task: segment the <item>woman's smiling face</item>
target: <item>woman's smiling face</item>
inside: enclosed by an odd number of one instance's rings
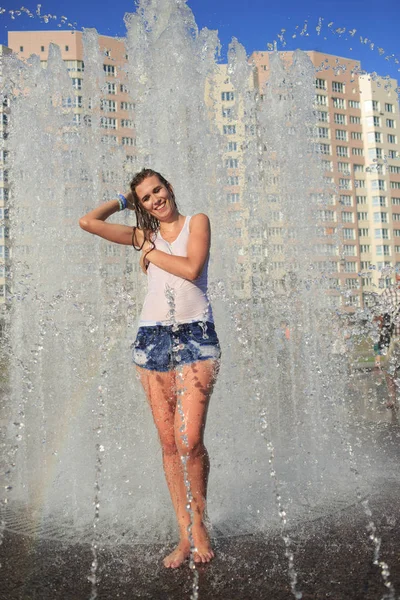
[[[148,212],[157,219],[161,221],[171,216],[176,209],[172,199],[171,191],[160,181],[157,175],[153,175],[143,180],[136,188],[135,192],[141,204],[145,209]]]

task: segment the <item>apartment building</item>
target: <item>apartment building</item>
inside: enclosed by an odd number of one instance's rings
[[[117,189],[124,185],[124,180],[128,180],[132,169],[131,165],[135,152],[134,105],[129,95],[125,68],[127,61],[125,45],[123,41],[109,36],[97,36],[98,48],[92,48],[93,56],[88,57],[89,62],[94,58],[99,64],[103,63],[103,72],[94,75],[94,84],[95,88],[91,88],[90,78],[85,70],[85,61],[83,39],[83,33],[76,31],[34,31],[20,32],[9,32],[8,42],[10,48],[22,60],[26,60],[32,55],[39,56],[43,68],[47,67],[50,44],[55,44],[59,47],[61,55],[71,80],[71,94],[62,99],[64,109],[73,113],[73,123],[78,126],[83,125],[82,131],[100,132],[99,142],[104,145],[105,155],[111,156],[112,148],[119,148],[120,159],[117,171],[111,166],[96,164],[100,169],[99,175],[102,181],[103,201],[115,197]],[[103,261],[108,278],[120,280],[126,269],[138,271],[136,263],[125,248],[116,248],[114,244],[103,244]],[[76,225],[76,215],[65,214],[66,225]],[[74,194],[73,185],[79,185],[79,177],[76,182],[67,184],[73,187],[65,191]],[[90,203],[82,206],[82,212],[90,209]],[[96,98],[94,103],[91,95],[93,90]],[[102,84],[100,92],[98,88],[100,79]],[[95,117],[97,126],[91,124]],[[75,135],[72,126],[69,133]],[[86,185],[83,179],[80,185]],[[83,269],[80,275],[84,278]],[[86,177],[82,172],[81,177]]]
[[[385,79],[368,75],[360,75],[359,82],[362,100],[361,105],[365,162],[365,172],[360,176],[364,182],[364,193],[360,194],[357,217],[360,237],[360,249],[363,289],[366,301],[369,293],[380,287],[387,287],[394,281],[390,269],[400,264],[400,149],[398,133],[399,122],[399,106],[397,92],[397,82],[392,79]]]
[[[384,267],[394,267],[400,263],[400,205],[399,141],[397,131],[399,109],[395,81],[360,75],[361,67],[359,61],[312,51],[307,53],[315,69],[316,144],[323,165],[325,182],[332,203],[324,212],[322,223],[327,230],[338,233],[340,244],[331,244],[329,256],[319,257],[333,265],[332,282],[338,291],[332,293],[336,298],[334,302],[352,307],[362,306],[368,295],[393,281],[393,274],[386,274]],[[211,94],[217,125],[225,141],[224,165],[226,169],[226,199],[231,217],[231,231],[239,246],[246,246],[248,208],[243,198],[244,170],[242,146],[247,134],[243,124],[243,106],[236,97],[226,65],[219,65]],[[99,49],[103,57],[104,76],[106,83],[101,101],[100,127],[104,129],[104,140],[122,145],[125,149],[127,166],[135,151],[134,107],[130,97],[124,68],[127,59],[124,41],[107,36],[99,36]],[[9,47],[24,60],[32,54],[39,55],[44,68],[47,63],[50,42],[58,45],[72,81],[72,97],[65,99],[73,110],[76,123],[88,118],[83,94],[85,71],[82,33],[74,31],[9,32]],[[261,244],[253,247],[254,257],[239,256],[236,288],[239,296],[247,297],[251,290],[251,273],[248,262],[265,260]],[[259,90],[261,98],[270,72],[270,52],[254,52],[248,60],[255,70],[250,85]],[[280,53],[284,61],[292,62],[293,52]],[[3,196],[8,196],[4,179],[0,184]],[[275,247],[282,248],[282,240],[277,237]],[[108,175],[104,174],[106,184]]]
[[[7,143],[9,116],[9,100],[5,96],[0,104],[0,306],[6,303],[10,288],[7,282],[7,277],[9,257],[10,250],[8,244],[8,209],[7,204],[9,196],[9,183],[8,160]],[[11,53],[10,49],[0,44],[0,61],[3,56]]]
[[[399,108],[395,81],[361,74],[361,63],[350,59],[312,51],[307,53],[316,70],[315,85],[315,106],[317,121],[316,139],[325,174],[325,182],[333,188],[332,205],[326,208],[324,221],[331,231],[337,230],[342,240],[336,251],[332,249],[331,263],[335,263],[335,271],[332,275],[342,292],[351,291],[351,295],[346,294],[345,304],[356,307],[364,305],[371,293],[394,283],[393,272],[385,271],[385,267],[395,267],[400,264],[399,241],[400,230],[396,226],[400,219],[396,214],[400,187],[399,140],[396,132]],[[254,52],[250,58],[256,69],[256,81],[261,94],[269,77],[270,52]],[[293,60],[293,52],[281,53],[283,60],[289,63]],[[337,298],[343,305],[343,299]]]

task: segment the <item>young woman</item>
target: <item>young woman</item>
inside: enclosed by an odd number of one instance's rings
[[[209,459],[203,440],[208,404],[218,370],[220,355],[219,342],[214,328],[212,312],[207,295],[207,274],[210,246],[210,226],[208,217],[204,214],[185,217],[179,213],[172,186],[161,174],[146,168],[133,178],[128,194],[103,204],[80,219],[80,225],[84,230],[115,243],[130,245],[142,252],[140,262],[148,277],[148,291],[145,299],[136,340],[133,346],[133,360],[150,405],[161,443],[164,470],[179,528],[180,539],[177,548],[163,560],[166,567],[175,568],[181,565],[190,554],[190,530],[195,547],[194,561],[209,562],[214,556],[205,522],[207,484],[209,472]],[[106,223],[107,218],[126,207],[136,212],[137,227]],[[191,513],[187,510],[188,498],[187,482],[192,499],[190,503]]]

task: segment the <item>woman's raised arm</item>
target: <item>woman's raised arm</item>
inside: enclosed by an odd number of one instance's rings
[[[120,210],[119,200],[112,200],[102,204],[82,217],[78,222],[81,228],[88,232],[103,238],[109,241],[125,245],[132,245],[132,243],[140,247],[143,242],[143,232],[136,228],[129,226],[120,224],[108,223],[106,221],[110,216]],[[129,197],[130,191],[126,196],[128,204],[132,205],[132,201]]]

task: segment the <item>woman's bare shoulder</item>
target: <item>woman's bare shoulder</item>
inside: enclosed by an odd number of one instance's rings
[[[209,229],[210,225],[210,221],[208,216],[203,213],[199,213],[192,216],[190,222],[190,228],[202,229],[203,228]]]

